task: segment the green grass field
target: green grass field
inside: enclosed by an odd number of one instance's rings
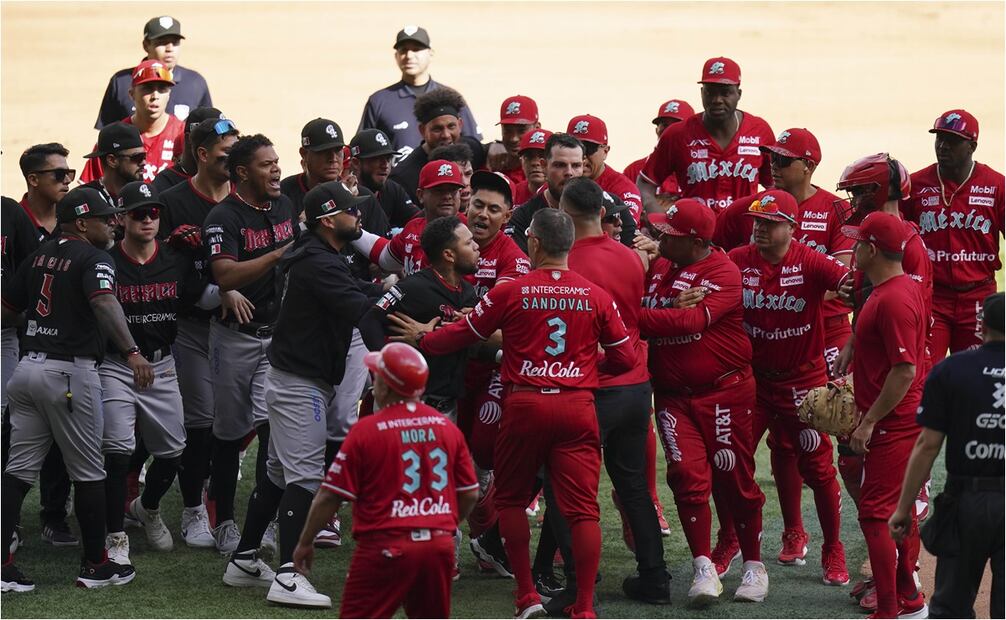
[[[332,617],[338,610],[320,612],[286,609],[265,603],[265,589],[235,589],[223,585],[221,579],[226,561],[214,551],[187,549],[178,534],[180,496],[174,488],[163,503],[167,522],[177,540],[173,553],[150,552],[142,530],[130,530],[131,557],[137,569],[137,578],[129,585],[92,591],[77,589],[73,584],[78,565],[79,549],[56,549],[41,541],[37,517],[38,495],[33,491],[25,501],[23,516],[27,546],[17,554],[19,566],[38,584],[35,593],[2,595],[2,616],[13,618],[59,617],[70,618],[170,617],[241,618]],[[666,558],[673,576],[671,606],[648,606],[627,600],[621,592],[621,580],[635,570],[634,559],[622,542],[619,519],[609,499],[610,481],[602,474],[601,493],[603,544],[601,567],[603,578],[598,589],[602,617],[691,617],[800,618],[861,617],[847,595],[849,588],[825,587],[820,580],[820,533],[811,493],[805,488],[803,502],[806,528],[812,538],[806,567],[784,567],[775,563],[782,527],[775,488],[769,470],[768,450],[763,443],[758,453],[757,479],[766,495],[763,553],[770,576],[770,597],[762,604],[739,604],[730,599],[740,580],[737,564],[724,579],[724,600],[700,613],[683,607],[691,575],[690,556],[678,523],[670,491],[663,484],[660,493],[673,534],[664,540]],[[512,581],[478,574],[466,540],[461,580],[454,585],[453,614],[458,617],[509,617],[512,613]],[[353,544],[348,538],[339,550],[319,550],[312,581],[319,590],[332,596],[336,608]],[[843,497],[843,534],[849,567],[854,578],[866,554],[850,498]],[[239,515],[243,514],[254,473],[254,454],[251,450],[244,462],[244,478],[239,488]],[[939,460],[933,489],[942,487],[943,467]],[[349,532],[348,508],[343,509],[343,530]],[[662,455],[657,468],[663,472]]]

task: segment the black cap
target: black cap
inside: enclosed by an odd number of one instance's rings
[[[364,159],[395,154],[397,152],[393,147],[390,140],[384,132],[378,129],[364,129],[357,133],[350,142],[351,156]]]
[[[93,158],[115,153],[128,149],[144,146],[139,131],[134,125],[119,121],[105,126],[99,132],[96,150],[84,156],[86,158]]]
[[[123,210],[112,207],[101,193],[95,188],[84,186],[78,186],[67,193],[56,205],[57,223],[68,223],[80,218],[88,218],[106,216],[124,212]]]
[[[193,149],[203,146],[211,136],[238,135],[239,131],[230,119],[220,118],[208,118],[191,128],[190,134],[187,140],[187,145]]]
[[[306,193],[303,199],[305,217],[309,221],[315,220],[341,212],[354,207],[358,208],[362,204],[368,201],[369,197],[356,197],[339,181],[331,181],[319,184]]]
[[[301,146],[313,152],[317,152],[337,148],[343,148],[345,144],[342,131],[338,124],[330,120],[322,118],[316,118],[305,125],[301,134]]]
[[[169,16],[160,16],[149,19],[144,28],[144,39],[149,40],[154,40],[161,37],[170,36],[176,36],[183,39],[185,38],[181,33],[180,24],[177,20]]]
[[[988,328],[1002,333],[1006,327],[1003,326],[1006,321],[1006,296],[1002,291],[989,296],[984,300],[983,311],[983,322]]]
[[[471,180],[471,191],[473,193],[481,189],[486,189],[498,192],[506,198],[507,203],[513,206],[512,188],[510,182],[500,173],[482,170],[478,170],[473,173]]]
[[[134,181],[123,186],[120,191],[117,200],[117,204],[118,208],[124,211],[128,211],[145,206],[153,206],[162,207],[166,206],[159,199],[158,192],[154,186],[141,181]]]
[[[606,191],[602,190],[602,205],[605,210],[605,217],[617,215],[628,208],[628,205],[624,202],[615,198],[611,194]]]
[[[191,111],[185,120],[185,133],[188,134],[191,130],[192,126],[199,123],[207,119],[218,119],[223,118],[223,114],[218,108],[202,106]]]
[[[407,25],[397,33],[395,43],[393,47],[397,49],[402,43],[409,42],[415,42],[427,48],[431,47],[428,33],[424,28],[413,25]]]

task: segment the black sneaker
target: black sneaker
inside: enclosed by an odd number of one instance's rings
[[[82,562],[80,573],[76,581],[77,587],[90,588],[97,588],[112,585],[117,586],[127,584],[135,578],[135,568],[131,565],[121,565],[106,559],[103,563],[96,564],[86,561]]]
[[[547,602],[543,604],[546,611],[550,617],[561,618],[569,618],[571,615],[571,611],[576,601],[577,594],[575,588],[567,588],[558,593]],[[598,601],[596,589],[593,596],[593,606],[595,610],[597,614]]]
[[[500,577],[513,578],[513,573],[501,541],[499,537],[487,533],[487,534],[470,541],[470,548],[477,558],[482,561],[491,566]]]
[[[626,578],[622,585],[623,591],[628,598],[639,601],[651,604],[658,605],[670,604],[671,600],[670,597],[669,578],[656,583],[644,581],[640,576],[635,575]]]
[[[16,525],[9,546],[9,552],[12,556],[20,547],[24,545],[23,531],[20,525]]]
[[[65,520],[47,524],[43,527],[41,536],[43,541],[47,542],[57,547],[72,547],[78,545],[78,540],[73,534]]]
[[[558,580],[554,573],[542,573],[534,576],[535,586],[543,603],[546,603],[564,590],[565,586],[562,582]]]
[[[35,584],[23,574],[19,568],[12,561],[2,565],[2,586],[0,586],[0,591],[5,592],[29,592],[34,590]]]

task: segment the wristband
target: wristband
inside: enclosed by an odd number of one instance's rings
[[[124,354],[128,357],[131,356],[140,354],[140,349],[139,347],[134,345],[134,346],[126,350]]]

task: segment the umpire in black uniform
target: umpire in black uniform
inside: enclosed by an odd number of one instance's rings
[[[934,367],[927,379],[917,421],[923,428],[910,458],[898,507],[889,522],[892,535],[897,539],[905,535],[912,524],[912,506],[919,489],[926,479],[946,437],[946,487],[934,501],[935,511],[922,529],[922,540],[928,550],[937,556],[935,591],[929,609],[931,618],[975,618],[974,603],[986,564],[991,561],[992,579],[990,614],[992,618],[1004,618],[1004,441],[1006,437],[1004,407],[1004,293],[988,296],[984,303],[982,332],[984,344],[979,348],[954,354]]]

